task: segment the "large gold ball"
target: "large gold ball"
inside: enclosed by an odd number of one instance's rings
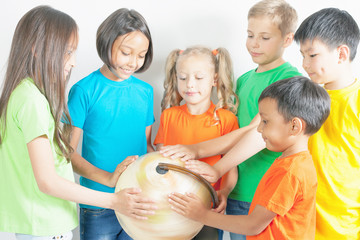
[[[184,167],[184,163],[178,159],[172,159],[164,157],[158,152],[152,152],[144,155],[140,157],[125,170],[120,177],[117,183],[115,193],[126,188],[137,187],[143,189],[141,194],[155,201],[158,208],[155,212],[155,215],[150,215],[147,220],[139,220],[116,212],[117,219],[129,236],[136,240],[162,240],[177,239],[182,240],[191,239],[204,227],[201,223],[190,220],[172,211],[168,202],[168,195],[173,192],[177,192],[182,193],[191,192],[199,196],[205,205],[210,209],[213,196],[209,188],[200,181],[183,172],[172,170],[162,171],[157,168],[160,163],[167,163],[179,166]],[[183,167],[184,171],[192,172],[184,168]]]

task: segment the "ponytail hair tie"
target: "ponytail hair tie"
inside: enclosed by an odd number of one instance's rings
[[[215,56],[217,56],[218,52],[217,48],[216,50],[215,48],[213,51],[212,49],[212,54]]]
[[[181,55],[184,51],[185,50],[179,50],[178,54]]]

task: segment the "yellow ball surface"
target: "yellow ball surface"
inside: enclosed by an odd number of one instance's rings
[[[191,239],[200,231],[203,226],[201,223],[190,220],[172,211],[168,202],[168,195],[173,192],[177,192],[181,193],[192,192],[201,198],[204,204],[210,208],[212,199],[210,192],[204,184],[188,175],[181,172],[170,170],[164,173],[159,173],[156,169],[159,163],[168,163],[184,167],[184,163],[178,159],[172,159],[164,157],[158,152],[152,152],[144,155],[140,157],[125,170],[120,177],[117,183],[115,191],[117,192],[125,188],[137,187],[143,189],[141,194],[155,201],[158,208],[155,212],[155,215],[150,215],[147,220],[138,220],[116,212],[117,219],[129,236],[136,240],[160,240],[177,239],[182,240]]]

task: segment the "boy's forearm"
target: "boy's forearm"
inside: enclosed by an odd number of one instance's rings
[[[203,219],[202,222],[203,224],[211,227],[238,234],[249,235],[249,236],[254,235],[259,234],[252,229],[252,225],[249,221],[249,216],[247,215],[228,215],[217,213],[213,211],[208,211],[206,215]]]
[[[237,167],[233,167],[230,171],[223,176],[221,182],[220,190],[227,198],[235,186],[237,182],[238,178],[238,171]]]
[[[252,129],[250,125],[250,127],[246,129],[248,131],[243,132],[241,137],[232,149],[219,160],[214,166],[218,173],[222,176],[232,168],[236,166],[255,154],[261,150],[265,148],[265,143],[263,140],[261,135],[253,125]],[[245,128],[240,128],[243,129]]]
[[[231,150],[236,144],[244,135],[248,130],[254,128],[254,125],[250,125],[233,131],[227,134],[217,138],[195,144],[194,145],[194,146],[196,150],[196,155],[197,159],[213,156],[221,154],[225,154]]]
[[[272,221],[276,216],[276,214],[268,210],[264,206],[256,205],[252,213],[248,215],[228,215],[220,214],[210,210],[205,212],[207,213],[202,217],[201,222],[205,225],[224,230],[225,231],[251,236],[260,234]]]

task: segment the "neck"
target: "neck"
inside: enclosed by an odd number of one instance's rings
[[[324,85],[325,89],[330,90],[337,90],[345,88],[351,85],[355,82],[355,78],[352,74],[352,71],[350,66],[348,67],[343,69],[339,75],[340,76],[334,77],[336,78],[334,81],[327,83]]]
[[[308,142],[309,136],[307,135],[303,135],[301,136],[295,137],[297,138],[292,140],[294,140],[292,145],[291,145],[284,151],[280,157],[280,158],[284,158],[295,154],[300,152],[307,151],[308,151]]]
[[[269,63],[263,64],[259,64],[257,69],[256,72],[259,73],[271,70],[276,68],[280,66],[285,63],[285,60],[283,58],[279,58]]]
[[[203,103],[193,104],[186,103],[187,107],[188,110],[190,114],[195,115],[200,115],[206,112],[209,108],[211,104],[211,103],[210,99],[209,101]]]
[[[105,64],[100,68],[100,72],[107,78],[113,81],[120,82],[124,80],[125,79],[121,79],[115,72],[110,70],[108,66]]]

